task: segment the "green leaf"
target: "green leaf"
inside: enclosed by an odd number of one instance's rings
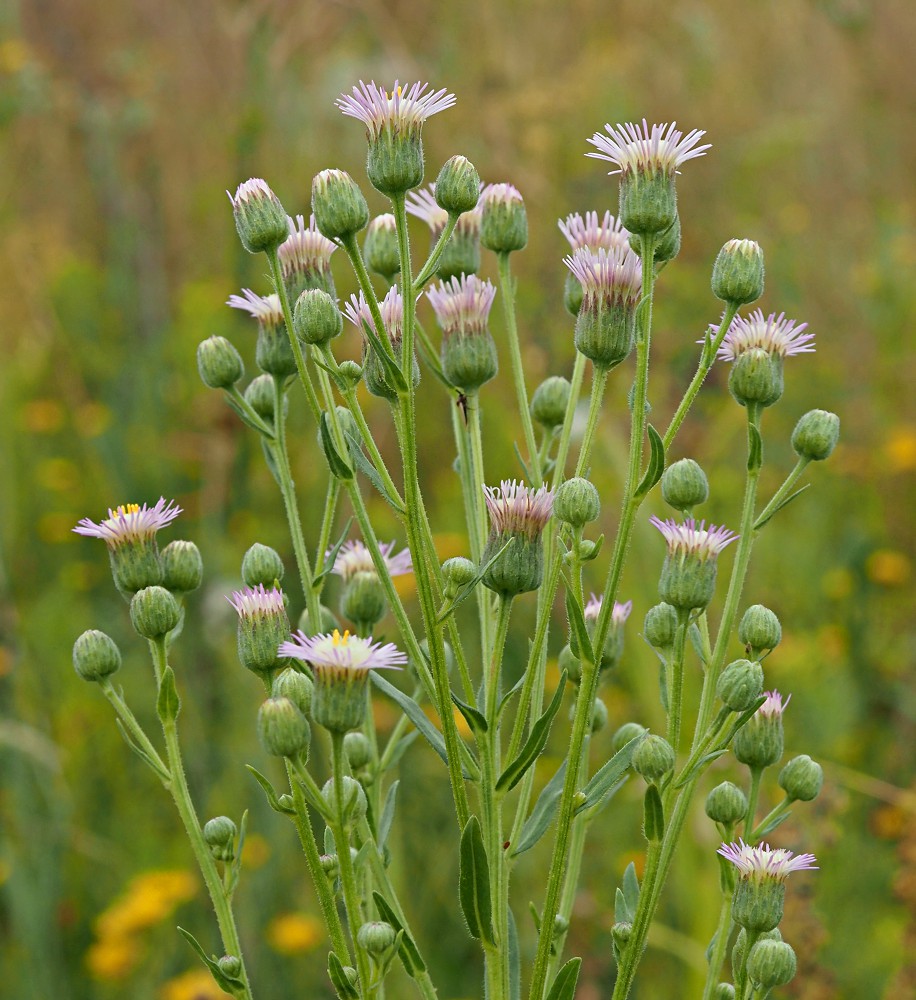
[[[397,703],[443,761],[447,765],[447,752],[443,736],[430,721],[416,701],[380,676],[376,671],[371,671],[370,677],[373,684],[389,697]],[[465,778],[471,778],[470,774],[462,766],[462,772]]]
[[[756,531],[760,529],[771,520],[776,513],[784,508],[791,502],[809,489],[812,484],[809,483],[787,497],[775,506],[765,517],[760,519],[754,523],[753,528]]]
[[[727,747],[736,734],[754,715],[766,699],[766,695],[760,695],[755,701],[753,705],[743,712],[734,723],[726,738],[720,743],[720,747]]]
[[[339,552],[347,538],[353,518],[349,517],[343,530],[334,545],[330,547],[324,557],[321,570],[314,578],[313,582],[316,584],[322,580],[325,576],[332,572]]]
[[[405,509],[398,499],[389,493],[376,468],[368,459],[360,448],[351,449],[351,456],[360,472],[364,474],[383,498],[400,514],[405,513]],[[349,436],[348,441],[352,442],[356,440]]]
[[[262,436],[261,441],[262,450],[266,464],[273,478],[278,485],[282,486],[282,483],[272,445],[266,438]]]
[[[379,892],[373,890],[373,898],[381,918],[402,934],[398,948],[398,953],[406,972],[413,978],[426,971],[426,966],[415,943],[389,904]]]
[[[389,755],[386,770],[394,768],[399,762],[408,748],[409,748],[419,735],[418,731],[414,729],[400,737],[394,749]]]
[[[487,562],[479,571],[474,579],[460,589],[454,599],[437,617],[437,624],[442,624],[467,597],[469,597],[489,569],[502,554],[512,543],[513,539],[511,537]]]
[[[728,752],[727,748],[710,752],[700,757],[689,770],[680,775],[673,787],[679,789],[689,782],[692,778],[703,766],[712,762]]]
[[[703,640],[697,623],[692,623],[688,628],[688,637],[695,652],[703,665],[705,666],[707,662],[706,655],[703,644]]]
[[[343,480],[351,480],[354,475],[353,470],[336,449],[331,433],[327,413],[323,411],[320,417],[319,434],[320,442],[332,474],[336,477]]]
[[[357,989],[352,985],[347,977],[342,964],[336,953],[330,952],[328,958],[328,974],[341,1000],[359,1000],[360,995]]]
[[[227,392],[224,397],[226,402],[230,407],[248,427],[256,431],[261,435],[268,440],[274,440],[274,436],[272,432],[265,432],[265,425],[267,425],[267,421],[262,420],[260,424],[255,422],[245,408],[241,405]]]
[[[559,971],[545,1000],[574,1000],[575,990],[582,959],[577,957],[569,960]]]
[[[509,1000],[520,1000],[521,990],[521,966],[517,926],[511,906],[507,906],[508,938],[509,994]]]
[[[646,495],[661,478],[665,467],[665,447],[662,439],[652,424],[648,424],[647,429],[650,447],[650,454],[649,463],[643,478],[638,487],[635,494],[637,498]]]
[[[453,702],[467,722],[472,731],[477,735],[482,735],[488,731],[488,725],[485,717],[479,710],[465,703],[452,692],[451,697]]]
[[[168,782],[172,779],[169,773],[160,763],[155,760],[138,744],[134,740],[132,736],[117,717],[115,722],[118,729],[127,744],[139,758],[145,762],[157,775],[164,782]]]
[[[565,759],[542,791],[531,813],[522,828],[517,846],[512,849],[511,856],[516,857],[533,847],[547,830],[557,810],[562,791],[567,764]]]
[[[615,922],[619,923],[624,922],[632,923],[633,919],[633,915],[627,905],[623,891],[618,887],[615,894]]]
[[[249,771],[262,788],[269,804],[272,809],[277,812],[288,816],[292,811],[280,805],[277,794],[271,782],[262,774],[251,765],[245,765]]]
[[[502,696],[497,709],[497,718],[500,718],[504,710],[513,696],[519,692],[523,686],[527,675],[524,671],[514,685]]]
[[[363,319],[362,325],[364,333],[372,346],[378,359],[385,371],[386,376],[392,388],[399,392],[405,392],[407,388],[407,383],[400,368],[385,348],[379,336],[371,325]]]
[[[754,471],[761,467],[763,460],[763,445],[761,436],[758,428],[753,424],[748,424],[748,454],[747,467],[748,471]]]
[[[491,945],[496,945],[492,924],[489,867],[479,822],[475,815],[471,815],[461,836],[459,874],[459,895],[461,907],[471,936]]]
[[[658,787],[651,783],[647,788],[644,799],[644,832],[647,840],[651,842],[660,842],[664,833],[664,811]]]
[[[634,863],[630,862],[625,870],[622,881],[622,889],[627,908],[630,915],[630,921],[634,920],[637,910],[641,891]]]
[[[167,665],[164,670],[160,684],[157,699],[157,712],[160,719],[164,724],[174,722],[180,711],[180,702],[175,683],[174,673],[171,667]]]
[[[524,745],[515,759],[506,767],[496,783],[496,791],[503,792],[511,790],[521,779],[530,766],[534,763],[545,747],[553,720],[559,709],[566,686],[566,671],[561,676],[555,693],[548,707],[534,725]]]
[[[239,884],[244,847],[247,832],[248,816],[248,810],[244,810],[240,822],[235,854],[230,866],[227,882],[227,894],[230,900]]]
[[[534,478],[523,458],[517,443],[513,441],[513,447],[515,454],[523,473],[523,480],[530,483],[532,482]]]
[[[598,770],[582,791],[584,798],[576,810],[577,813],[595,806],[618,782],[630,766],[633,754],[636,748],[643,739],[645,734],[636,737],[623,746],[613,757]]]
[[[384,847],[392,825],[395,813],[397,792],[399,785],[399,780],[395,780],[391,785],[388,790],[382,810],[381,818],[379,824],[377,846],[381,851]]]
[[[623,778],[613,784],[596,805],[584,811],[584,814],[589,822],[593,820],[605,810],[619,791],[629,780],[629,775],[625,774]]]
[[[216,983],[227,993],[234,996],[238,996],[244,984],[240,978],[227,976],[213,959],[208,956],[193,934],[179,926],[177,929],[198,955],[213,977]]]
[[[571,648],[574,654],[580,659],[586,660],[590,663],[595,664],[595,655],[592,648],[591,641],[586,626],[583,611],[573,596],[571,588],[567,587],[565,600],[570,629]]]

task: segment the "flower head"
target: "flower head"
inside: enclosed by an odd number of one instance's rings
[[[363,122],[368,131],[370,139],[376,139],[385,132],[396,133],[419,134],[426,119],[454,105],[457,98],[444,89],[428,91],[429,84],[419,82],[403,87],[396,81],[390,94],[372,81],[368,85],[362,81],[352,88],[352,94],[342,94],[335,103],[344,115],[356,118]]]
[[[88,518],[81,519],[73,531],[84,536],[102,538],[112,550],[126,543],[140,543],[152,541],[160,529],[165,527],[183,511],[172,501],[167,501],[162,496],[152,508],[145,505],[127,504],[108,510],[108,517],[97,524]]]
[[[632,610],[632,600],[624,603],[615,602],[611,618],[613,626],[620,627],[626,622]],[[584,609],[584,615],[586,623],[596,621],[601,611],[603,600],[603,595],[599,596],[592,593]]]
[[[617,169],[609,173],[627,175],[632,173],[673,176],[683,162],[704,155],[712,144],[696,145],[705,134],[704,130],[693,130],[685,135],[675,127],[677,123],[649,125],[644,118],[641,125],[631,123],[619,124],[614,128],[608,123],[605,127],[608,134],[596,133],[588,141],[597,148],[598,152],[588,152],[587,156],[608,161],[616,165]]]
[[[512,185],[508,183],[487,184],[482,190],[479,203],[482,211],[481,230],[481,244],[496,253],[511,253],[525,248],[528,238],[528,229],[526,209],[521,193]]]
[[[599,301],[610,304],[634,306],[638,303],[642,289],[641,265],[638,257],[629,248],[625,240],[623,244],[608,249],[600,248],[594,251],[584,246],[565,258],[564,262],[571,272],[581,283],[584,294],[583,309],[597,308]]]
[[[553,493],[549,488],[542,486],[536,490],[516,481],[504,481],[497,487],[483,487],[485,495],[485,502],[489,512],[493,531],[498,534],[509,534],[525,536],[530,539],[538,539],[551,516],[553,503]]]
[[[268,590],[262,583],[255,587],[247,587],[240,591],[236,591],[226,598],[242,619],[255,619],[282,614],[285,618],[285,606],[283,592],[276,586]]]
[[[377,573],[368,548],[359,540],[348,540],[342,545],[336,557],[332,571],[335,574],[341,576],[344,581],[349,581],[359,572]],[[391,555],[395,542],[380,543],[379,548],[384,558],[388,574],[392,577],[408,574],[413,570],[410,552],[407,548],[396,554]]]
[[[472,334],[480,334],[487,330],[487,320],[497,291],[489,281],[483,281],[472,275],[462,275],[460,279],[454,276],[447,282],[442,282],[436,287],[430,288],[426,294],[435,312],[438,321],[446,336],[453,333]]]
[[[764,692],[765,700],[758,709],[756,714],[768,718],[781,717],[791,698],[790,694],[784,701],[782,695],[776,689]]]
[[[584,218],[578,213],[569,214],[565,220],[558,220],[558,226],[574,251],[586,247],[594,253],[601,249],[628,248],[628,233],[618,218],[616,218],[607,210],[599,223],[598,212],[588,211]]]
[[[737,843],[723,844],[717,849],[717,853],[728,860],[738,868],[742,878],[760,882],[766,880],[784,881],[791,872],[803,870],[817,870],[815,855],[809,853],[797,855],[787,849],[772,849],[764,842],[754,848],[740,839]]]
[[[784,313],[771,313],[767,318],[759,308],[746,319],[738,316],[733,320],[717,353],[719,360],[734,361],[750,350],[761,349],[771,356],[776,355],[782,358],[802,353],[814,352],[814,334],[804,333],[808,323],[796,325],[794,320],[787,320]]]
[[[393,344],[400,344],[403,332],[403,301],[397,286],[391,286],[384,299],[379,303],[381,316],[387,333]],[[352,295],[344,307],[344,314],[348,320],[362,332],[365,323],[381,337],[383,331],[377,331],[371,310],[361,290],[358,295]]]
[[[329,677],[345,677],[365,674],[372,669],[391,669],[406,664],[408,657],[393,644],[373,643],[371,637],[365,638],[352,635],[346,630],[342,635],[336,628],[333,633],[307,636],[301,631],[294,633],[291,639],[280,646],[278,653],[279,657],[289,657],[309,662],[316,674],[316,680]]]
[[[737,534],[724,526],[710,525],[707,530],[704,521],[696,522],[693,518],[689,518],[682,524],[671,518],[664,521],[653,515],[649,520],[663,535],[668,545],[669,555],[683,557],[689,555],[701,561],[713,559],[729,544],[739,538]]]
[[[258,674],[268,673],[277,667],[278,647],[289,635],[290,629],[283,592],[276,585],[268,589],[262,584],[232,593],[227,599],[239,615],[237,634],[237,652],[242,665]]]
[[[496,206],[510,206],[523,204],[523,198],[519,190],[513,185],[509,183],[491,183],[483,187],[481,194],[480,203],[484,209]]]
[[[228,192],[238,233],[243,246],[251,253],[274,250],[282,243],[286,236],[286,215],[280,201],[263,179],[253,177],[239,186],[234,196]]]
[[[314,214],[312,214],[306,227],[304,215],[297,215],[295,221],[288,217],[290,234],[278,249],[281,271],[291,302],[295,302],[301,292],[310,288],[320,288],[333,295],[333,281],[330,270],[330,257],[338,246],[318,231]]]
[[[242,295],[231,295],[227,302],[230,307],[246,311],[257,320],[260,327],[276,328],[282,325],[284,320],[280,299],[278,295],[273,293],[266,296],[259,296],[247,288],[242,290]]]

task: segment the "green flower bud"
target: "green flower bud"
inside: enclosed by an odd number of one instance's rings
[[[608,722],[609,716],[607,706],[600,697],[596,697],[592,708],[591,721],[591,733],[596,734],[605,728]]]
[[[320,289],[311,289],[303,292],[296,301],[293,316],[293,327],[296,335],[304,344],[317,345],[327,344],[341,333],[343,328],[343,318],[333,298],[326,292]]]
[[[760,940],[753,945],[747,958],[747,974],[757,989],[766,991],[788,983],[795,977],[797,965],[795,952],[786,941]]]
[[[283,577],[285,571],[282,560],[278,552],[271,547],[255,542],[246,552],[243,558],[241,566],[241,575],[245,585],[252,588],[262,585],[269,588],[278,583]]]
[[[520,192],[511,184],[489,184],[484,188],[481,199],[483,213],[480,240],[484,247],[496,253],[509,253],[524,249],[528,240],[528,227],[525,206]]]
[[[311,736],[309,723],[295,704],[287,697],[269,699],[263,703],[258,713],[258,735],[263,748],[269,755],[281,757],[294,758],[307,753]]]
[[[612,928],[612,934],[614,943],[616,947],[623,950],[629,941],[632,934],[632,923],[624,921],[617,921]]]
[[[742,406],[755,405],[769,407],[778,401],[784,390],[783,359],[779,354],[771,354],[762,348],[750,348],[739,355],[733,364],[729,377],[729,389],[734,399]]]
[[[709,493],[708,480],[702,468],[693,459],[685,458],[669,466],[665,471],[661,480],[662,495],[665,501],[675,509],[690,515],[694,507],[707,501]]]
[[[677,219],[677,205],[674,174],[665,172],[646,172],[636,170],[621,174],[618,216],[625,228],[634,235],[661,234],[673,227]]]
[[[713,1000],[735,1000],[736,994],[735,988],[732,984],[725,982],[720,982],[715,988],[713,994]]]
[[[255,356],[256,363],[262,372],[281,378],[287,378],[297,373],[297,366],[285,324],[260,323],[257,336]]]
[[[244,392],[244,398],[259,416],[268,423],[273,423],[275,412],[275,395],[273,378],[269,375],[260,375],[251,382]],[[288,411],[289,401],[287,396],[283,396],[283,403],[284,414]]]
[[[287,668],[280,672],[272,681],[271,698],[286,698],[293,702],[307,720],[310,717],[314,683],[309,676],[292,668]]]
[[[778,777],[778,783],[791,801],[810,801],[817,797],[823,785],[823,771],[821,766],[807,755],[799,755],[788,761],[781,770]]]
[[[531,400],[530,409],[532,417],[537,423],[549,430],[561,426],[564,422],[571,391],[571,384],[567,379],[561,376],[551,376],[541,383],[535,390]]]
[[[318,228],[325,237],[332,240],[349,238],[369,224],[369,211],[365,199],[355,182],[345,171],[331,169],[322,171],[312,181],[312,207]]]
[[[632,767],[649,784],[658,784],[664,776],[674,769],[675,755],[673,748],[663,737],[649,733],[637,747],[633,756]]]
[[[741,926],[750,931],[766,931],[774,929],[782,920],[786,883],[775,878],[756,880],[744,878],[739,878],[736,884],[733,906],[733,919]]]
[[[324,785],[321,793],[324,800],[330,809],[336,813],[338,807],[335,780],[341,781],[341,790],[343,813],[342,819],[349,824],[357,823],[365,817],[368,807],[366,794],[361,785],[356,779],[345,775],[338,778],[331,778]]]
[[[582,306],[584,295],[582,284],[573,273],[568,272],[564,284],[563,300],[565,309],[574,317],[577,317]]]
[[[759,697],[763,690],[764,678],[763,670],[759,662],[740,659],[729,664],[722,672],[717,683],[717,695],[726,707],[735,712],[743,712],[750,708]]]
[[[178,593],[190,593],[200,586],[203,576],[203,561],[198,547],[191,541],[177,540],[168,544],[161,552],[160,558],[163,574],[162,585],[168,590]]]
[[[363,346],[362,366],[364,382],[369,392],[374,396],[393,402],[398,400],[398,391],[389,381],[387,373],[374,349],[368,341],[364,341]],[[416,356],[412,357],[410,379],[415,389],[420,381],[420,371]],[[399,358],[401,341],[399,337],[393,344],[395,353]]]
[[[237,827],[230,817],[220,816],[209,820],[204,826],[203,831],[204,840],[210,848],[212,856],[219,861],[232,861],[235,856],[235,839],[237,835]]]
[[[764,606],[759,604],[748,607],[741,619],[738,629],[738,639],[755,659],[760,659],[762,654],[775,648],[781,640],[781,625],[776,614]]]
[[[839,439],[840,424],[839,417],[831,412],[817,409],[808,412],[800,418],[793,432],[791,440],[792,446],[798,456],[811,461],[819,461],[827,459],[832,453]]]
[[[230,389],[244,376],[244,365],[240,354],[231,342],[220,336],[212,336],[199,344],[197,351],[197,363],[200,376],[205,385],[214,389]]]
[[[441,357],[443,372],[450,383],[468,393],[475,392],[486,383],[494,378],[498,370],[498,360],[495,342],[488,330],[471,335],[456,333],[443,335],[441,347]]]
[[[338,370],[338,374],[347,382],[354,387],[361,381],[363,374],[362,368],[360,364],[352,360],[346,360],[340,363]]]
[[[454,155],[442,167],[434,186],[434,193],[437,204],[450,214],[457,215],[472,211],[477,205],[480,194],[480,178],[474,165],[463,155]]]
[[[725,780],[710,791],[705,802],[705,812],[710,819],[727,827],[732,827],[746,816],[748,805],[747,799],[743,791],[731,782]]]
[[[131,600],[130,609],[131,622],[138,634],[148,639],[159,639],[177,627],[181,617],[181,610],[174,596],[162,586],[151,586],[138,591]]]
[[[558,657],[558,666],[561,671],[566,671],[568,678],[572,683],[579,684],[582,676],[582,666],[581,661],[572,650],[570,645],[566,644],[561,650]]]
[[[738,969],[744,964],[747,950],[747,931],[741,926],[735,940],[731,955],[731,963],[733,969]],[[771,930],[760,932],[757,940],[765,940],[782,941],[782,936],[777,926]]]
[[[732,239],[724,245],[717,256],[713,269],[711,286],[714,295],[719,299],[737,307],[754,302],[762,296],[764,288],[764,262],[762,249],[755,241],[744,239]]]
[[[367,267],[390,283],[400,271],[400,259],[395,216],[389,213],[374,217],[368,226],[363,246],[363,254]]]
[[[86,681],[97,682],[115,673],[121,667],[121,654],[116,644],[106,633],[96,630],[88,630],[80,635],[73,646],[73,665],[78,675]]]
[[[679,215],[676,215],[674,223],[656,237],[653,255],[653,259],[656,264],[668,262],[676,258],[681,248],[681,225]],[[642,240],[639,234],[633,233],[628,238],[628,242],[635,253],[641,257]]]
[[[498,594],[509,597],[536,590],[540,587],[543,577],[543,549],[541,539],[529,539],[521,535],[496,535],[492,534],[486,546],[481,561],[485,566],[499,552],[508,541],[508,545],[486,571],[482,580],[484,585]]]
[[[239,186],[234,197],[230,195],[237,232],[243,245],[248,252],[253,253],[275,250],[289,237],[289,223],[285,210],[277,197],[263,179],[253,178]]]
[[[391,924],[380,921],[372,921],[362,925],[357,932],[357,943],[374,959],[381,958],[394,947],[397,940],[397,933]]]
[[[336,616],[330,608],[320,604],[320,611],[321,619],[316,626],[312,626],[307,608],[303,610],[296,626],[307,636],[326,634],[332,633],[339,628],[340,624]]]
[[[616,730],[612,739],[612,751],[615,753],[619,752],[625,745],[634,739],[647,733],[648,731],[645,727],[635,722],[629,722],[624,724]]]
[[[446,671],[449,675],[452,673],[456,663],[454,652],[451,646],[448,642],[443,642],[443,646]],[[420,649],[424,655],[426,663],[430,663],[430,657],[428,640],[424,638],[419,643]],[[414,658],[410,657],[408,661],[408,667],[416,672],[419,672]]]
[[[653,648],[664,650],[669,650],[673,648],[678,620],[677,611],[671,604],[659,603],[647,612],[644,623],[644,636]]]
[[[355,772],[363,769],[372,761],[372,749],[368,738],[361,732],[349,732],[344,737],[344,751],[351,768]]]
[[[477,566],[470,560],[463,557],[452,557],[442,563],[442,570],[444,581],[444,592],[446,599],[453,600],[461,589],[471,583],[477,575]]]
[[[738,536],[723,526],[710,525],[707,529],[705,522],[697,523],[690,517],[682,525],[673,520],[663,521],[653,516],[650,520],[667,540],[668,548],[659,583],[659,594],[663,601],[682,611],[706,608],[714,594],[718,554]]]
[[[766,692],[767,698],[751,719],[736,733],[732,747],[735,757],[742,763],[753,769],[762,769],[773,765],[779,761],[782,756],[784,747],[784,738],[782,714],[788,699],[784,704],[778,691]]]
[[[247,669],[259,674],[267,673],[279,665],[278,650],[280,644],[289,638],[290,630],[285,604],[285,597],[280,589],[275,586],[268,590],[263,584],[240,591],[234,592],[229,599],[239,616],[237,631],[237,652],[240,663]]]
[[[323,854],[319,856],[319,863],[322,870],[327,877],[332,880],[336,878],[339,873],[339,860],[337,854]]]
[[[363,571],[354,574],[345,585],[340,602],[340,612],[343,617],[356,624],[360,633],[369,634],[374,626],[383,618],[387,608],[384,588],[376,573]]]
[[[600,513],[600,498],[596,488],[589,480],[579,477],[575,477],[565,481],[558,487],[554,499],[554,513],[557,519],[576,528],[582,528],[585,524],[595,521]]]
[[[367,162],[367,174],[372,185],[380,192],[389,197],[402,194],[421,185],[424,177],[424,158],[421,134],[419,130],[386,129],[376,136],[370,135]]]
[[[217,964],[221,972],[226,976],[230,978],[238,978],[242,970],[242,964],[240,959],[236,956],[224,955],[218,960]]]

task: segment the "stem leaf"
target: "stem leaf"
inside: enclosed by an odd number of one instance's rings
[[[665,467],[665,448],[662,438],[650,422],[647,427],[650,449],[649,463],[644,476],[635,493],[635,498],[639,498],[647,494],[661,478]]]
[[[127,729],[122,723],[120,719],[115,719],[116,726],[127,744],[157,775],[162,781],[167,783],[171,780],[168,771],[158,763],[137,743],[134,740]]]
[[[224,397],[227,404],[239,417],[248,427],[256,431],[268,440],[274,440],[273,432],[269,433],[265,433],[266,422],[258,418],[258,423],[255,422],[245,408],[227,392]]]
[[[319,430],[320,442],[331,472],[336,477],[343,480],[351,480],[354,475],[353,469],[343,458],[337,450],[331,435],[327,413],[321,412]]]
[[[810,488],[810,482],[781,501],[771,510],[754,523],[753,527],[755,531],[759,530],[779,511]]]
[[[584,660],[595,665],[595,655],[592,648],[590,637],[588,633],[582,609],[573,596],[572,588],[567,587],[565,602],[570,629],[570,635],[572,651],[580,660]]]
[[[384,848],[388,836],[393,822],[396,806],[396,800],[399,784],[399,780],[395,780],[390,786],[386,795],[379,823],[377,845],[380,851]]]
[[[679,776],[673,787],[677,789],[682,787],[706,765],[717,759],[729,751],[727,749],[719,749],[705,754],[700,757],[689,770]]]
[[[163,723],[174,723],[180,711],[180,699],[177,692],[173,670],[170,666],[166,666],[163,673],[157,698],[157,714]]]
[[[373,891],[373,898],[381,918],[392,926],[401,936],[398,947],[398,953],[407,974],[414,978],[419,974],[426,971],[426,966],[415,943],[412,939],[392,908],[381,894],[377,891]]]
[[[780,825],[791,815],[791,809],[777,816],[767,823],[754,830],[754,839],[759,839],[776,829]]]
[[[244,987],[244,983],[240,978],[227,976],[213,959],[208,956],[193,934],[178,925],[177,929],[198,955],[213,977],[216,983],[227,993],[237,996]]]
[[[509,993],[509,1000],[520,1000],[521,994],[521,967],[519,946],[517,926],[511,906],[507,906],[508,938]]]
[[[479,821],[475,815],[471,815],[462,833],[460,845],[459,896],[463,914],[471,936],[495,947],[496,943],[492,925],[489,867]]]
[[[262,435],[261,442],[265,462],[272,476],[277,483],[282,489],[282,483],[275,456],[272,444]]]
[[[752,471],[759,470],[762,465],[763,459],[763,444],[759,429],[754,423],[748,423],[748,452],[747,467],[748,471]]]
[[[291,815],[294,810],[286,808],[280,805],[276,791],[270,781],[262,774],[251,765],[245,765],[248,770],[259,784],[264,792],[267,799],[268,803],[273,810],[284,815]]]
[[[353,518],[350,517],[338,539],[327,552],[323,561],[321,571],[314,576],[313,580],[313,584],[317,584],[327,575],[332,571],[340,550],[347,538]]]
[[[513,858],[532,848],[547,830],[557,810],[562,792],[567,764],[565,759],[556,772],[544,788],[539,796],[534,808],[522,828],[518,843],[510,853]]]
[[[638,906],[641,891],[634,863],[632,861],[626,868],[622,881],[622,888],[625,901],[630,914],[630,918],[631,922],[635,917]]]
[[[390,349],[386,350],[379,336],[369,323],[364,320],[362,324],[363,331],[372,346],[377,358],[385,370],[386,376],[392,388],[399,392],[407,392],[407,383],[401,370],[392,357]]]
[[[566,672],[564,671],[550,704],[532,728],[528,738],[516,757],[504,770],[497,781],[496,789],[499,793],[511,790],[521,779],[525,773],[534,763],[545,747],[553,721],[559,709],[566,686]]]
[[[485,734],[489,728],[485,717],[480,711],[464,702],[451,691],[451,697],[453,702],[467,722],[472,731],[477,735]]]
[[[575,990],[582,959],[577,957],[569,960],[559,971],[545,1000],[574,1000]]]
[[[455,597],[436,618],[436,624],[442,624],[462,602],[468,598],[486,574],[489,569],[512,543],[513,539],[509,538],[505,543],[479,571],[474,579],[460,589]]]
[[[351,984],[345,972],[342,964],[336,953],[330,952],[328,956],[328,973],[338,995],[343,1000],[359,1000],[360,995],[356,988]]]
[[[636,748],[643,739],[645,735],[640,735],[631,740],[626,744],[606,763],[597,771],[582,791],[583,799],[576,812],[591,808],[601,801],[605,795],[610,794],[629,767]]]

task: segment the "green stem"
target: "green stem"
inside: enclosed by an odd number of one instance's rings
[[[588,417],[585,432],[581,446],[575,473],[577,477],[585,475],[591,454],[595,430],[600,413],[609,373],[609,367],[594,365]]]
[[[314,576],[318,575],[322,569],[327,551],[331,546],[331,536],[340,490],[340,482],[333,474],[329,479],[328,487],[316,551]],[[319,627],[316,622],[314,627]]]
[[[667,738],[677,756],[680,752],[683,706],[684,666],[686,639],[688,628],[689,612],[679,611],[674,640],[674,646],[670,663],[670,674],[668,686],[669,704]]]
[[[103,678],[99,683],[101,690],[114,709],[125,730],[131,735],[138,746],[142,749],[149,759],[150,765],[167,789],[170,781],[170,771],[149,739],[123,697],[114,687],[109,678]]]
[[[796,465],[768,503],[757,517],[754,523],[755,530],[762,526],[764,522],[770,518],[778,506],[782,503],[803,473],[810,461],[804,457],[799,457]]]
[[[571,381],[570,394],[558,445],[553,477],[554,490],[565,478],[565,466],[569,450],[575,411],[579,401],[586,363],[586,357],[577,351]]]
[[[446,225],[433,248],[428,259],[421,269],[413,283],[414,294],[419,292],[423,287],[434,275],[440,259],[459,219],[459,215],[450,213]]]
[[[701,1000],[712,1000],[720,975],[728,945],[732,923],[731,919],[733,900],[733,893],[729,891],[723,895],[719,919],[711,952],[709,958],[707,975]]]
[[[754,822],[759,796],[761,781],[763,773],[763,768],[757,767],[750,767],[751,780],[748,797],[748,806],[744,826],[744,836],[746,841],[750,843],[749,836],[754,827]]]
[[[762,831],[767,829],[776,820],[789,811],[793,800],[786,797],[763,818],[760,823],[751,829],[749,833],[745,832],[745,841],[750,844],[760,839],[763,835]]]
[[[475,560],[479,566],[486,542],[488,530],[486,507],[484,499],[484,487],[486,483],[483,457],[481,415],[478,392],[474,391],[467,394],[468,433],[470,446],[471,467],[469,473],[468,489],[474,525],[474,540],[472,544],[472,554],[476,551]],[[479,609],[482,647],[485,652],[489,647],[493,633],[492,604],[489,592],[483,587],[478,587],[476,595]]]
[[[274,429],[265,422],[239,391],[235,385],[229,389],[225,390],[227,395],[231,398],[237,407],[243,411],[251,424],[255,426],[264,437],[269,441],[274,440]]]

